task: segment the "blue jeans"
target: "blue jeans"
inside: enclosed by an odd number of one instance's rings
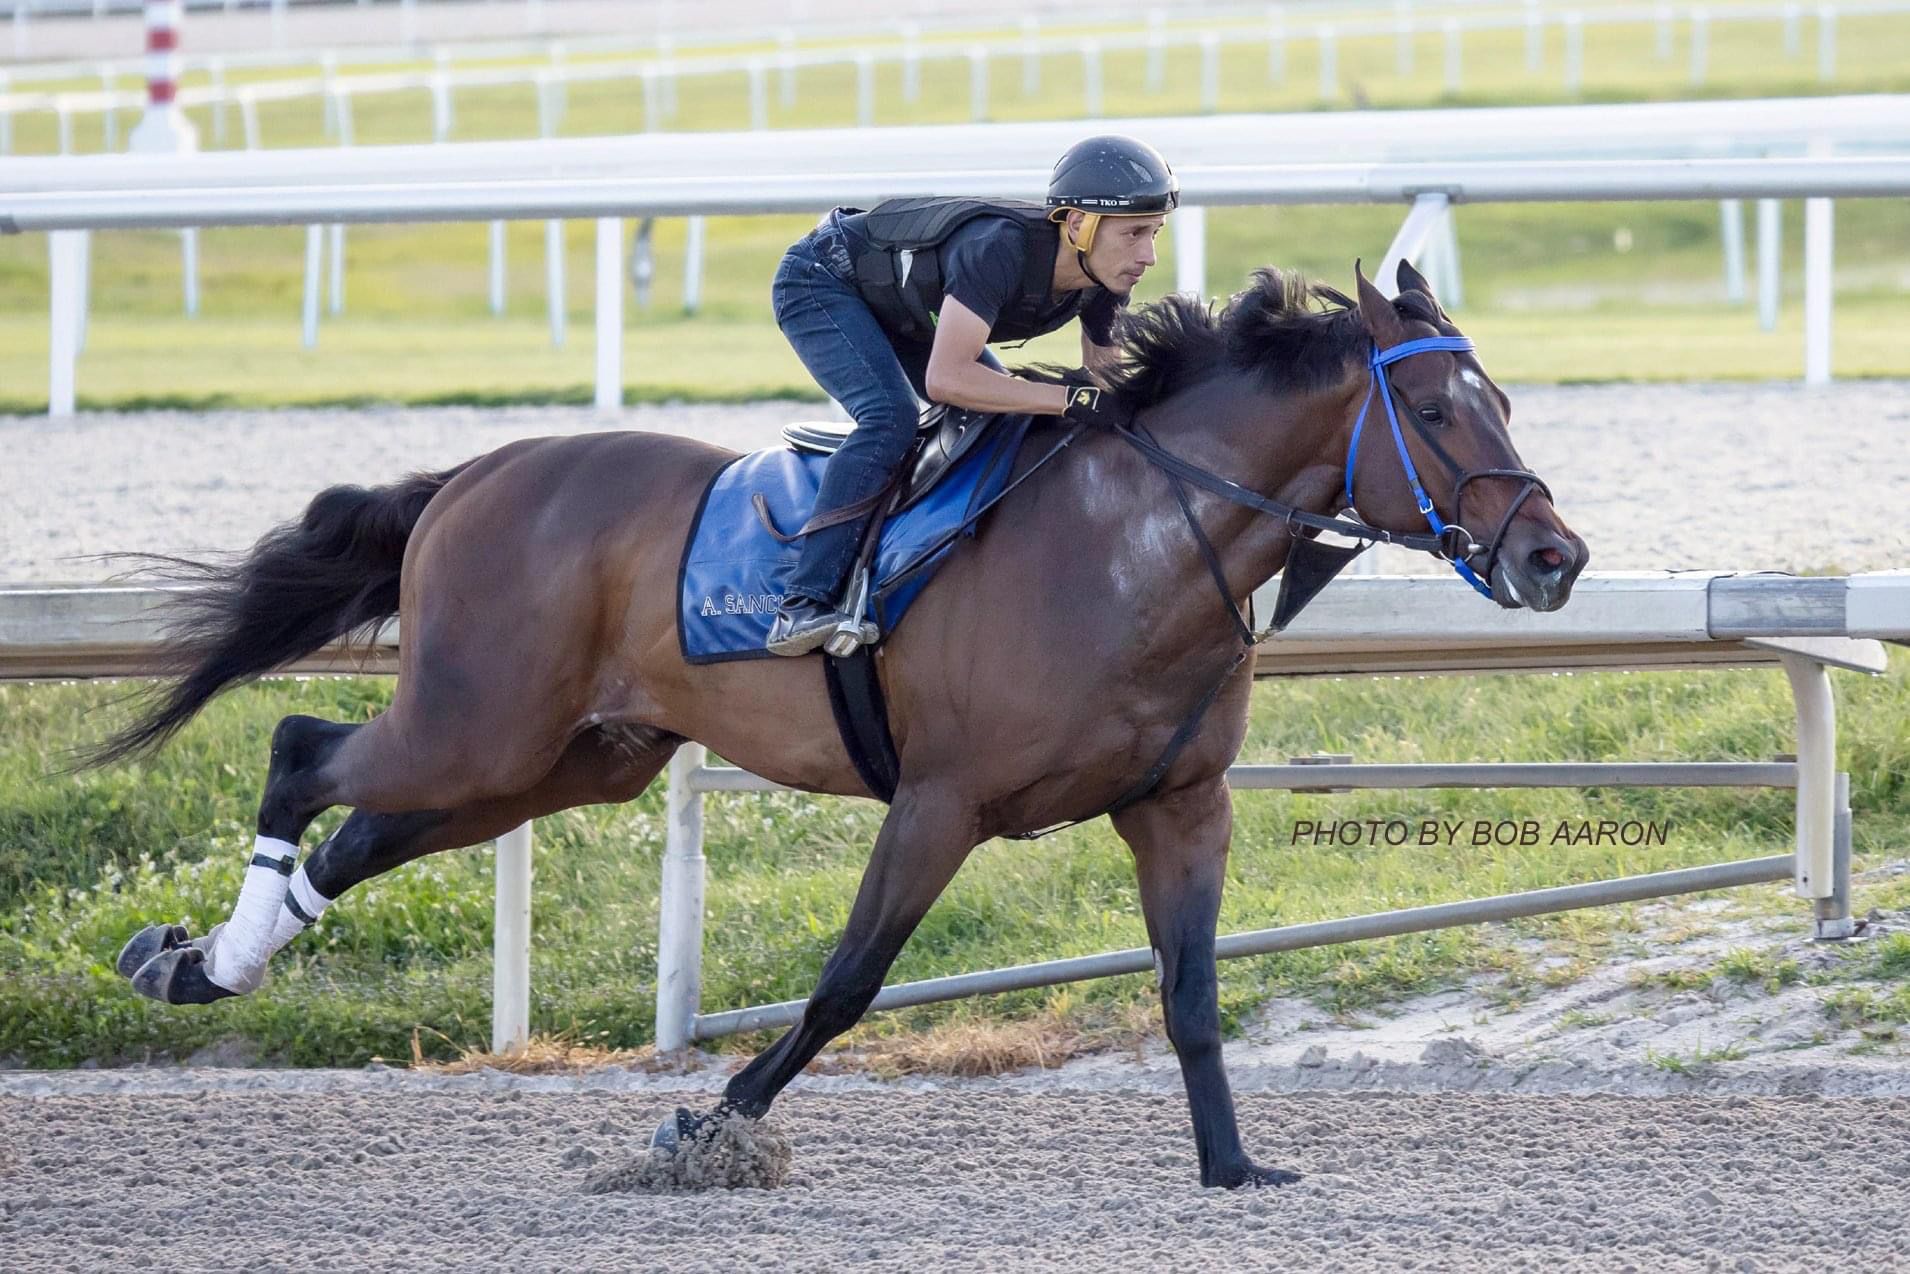
[[[775,321],[816,383],[852,416],[856,426],[825,468],[815,511],[822,514],[873,496],[891,481],[907,454],[918,426],[929,347],[907,344],[897,348],[857,290],[850,252],[841,230],[827,222],[788,249],[774,277],[772,293]],[[871,515],[806,535],[800,559],[786,586],[786,593],[829,605],[837,603]],[[985,348],[980,361],[1000,371],[1003,366]]]

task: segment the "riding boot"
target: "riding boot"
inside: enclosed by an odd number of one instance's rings
[[[768,651],[776,655],[789,656],[805,655],[822,646],[836,631],[844,618],[833,606],[794,594],[788,594],[779,605],[765,644]]]

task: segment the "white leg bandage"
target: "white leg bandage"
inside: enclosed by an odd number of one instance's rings
[[[205,972],[211,982],[239,994],[252,992],[263,982],[268,959],[286,941],[277,936],[298,847],[285,841],[261,835],[256,839],[252,859],[246,870],[243,885],[230,919],[219,930],[207,953]]]

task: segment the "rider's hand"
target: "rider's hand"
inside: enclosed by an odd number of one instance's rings
[[[1123,428],[1132,424],[1134,414],[1131,406],[1116,392],[1096,384],[1084,370],[1071,373],[1063,380],[1069,394],[1064,414],[1068,419],[1086,425],[1105,428]]]

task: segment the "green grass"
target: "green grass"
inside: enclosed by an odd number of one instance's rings
[[[181,316],[176,235],[128,232],[96,235],[91,330],[79,373],[82,402],[101,407],[387,401],[424,402],[584,401],[591,376],[589,225],[567,228],[567,294],[575,329],[566,350],[551,349],[543,314],[542,226],[513,225],[509,242],[510,310],[501,320],[487,313],[486,228],[472,225],[352,228],[345,316],[324,323],[317,351],[298,344],[304,237],[299,229],[218,230],[201,236],[203,318]],[[1778,331],[1761,333],[1749,308],[1724,305],[1716,204],[1477,205],[1457,217],[1469,304],[1457,316],[1504,381],[1796,377],[1802,371],[1800,209],[1785,208],[1786,309]],[[648,312],[627,299],[626,383],[634,399],[816,396],[767,315],[767,284],[779,255],[811,217],[712,218],[700,317],[682,317],[682,221],[658,224],[656,293]],[[1842,200],[1836,209],[1840,291],[1833,364],[1840,377],[1909,374],[1910,200]],[[1258,264],[1281,263],[1348,288],[1353,257],[1379,258],[1402,216],[1396,207],[1217,209],[1210,213],[1208,291],[1227,294]],[[1815,82],[1814,23],[1805,22],[1805,57],[1783,59],[1774,23],[1713,22],[1707,95],[1906,90],[1910,64],[1896,52],[1910,36],[1910,17],[1887,15],[1843,20],[1837,81]],[[46,250],[41,236],[0,238],[0,409],[40,410],[47,390]],[[1614,100],[1690,96],[1683,42],[1670,62],[1655,60],[1650,23],[1586,32],[1586,98]],[[1381,108],[1444,103],[1439,36],[1420,40],[1412,76],[1394,75],[1392,37],[1341,41],[1342,109],[1356,98]],[[1469,38],[1464,105],[1560,101],[1556,30],[1541,74],[1526,71],[1522,30]],[[1223,59],[1224,111],[1316,108],[1312,44],[1293,43],[1284,81],[1268,82],[1263,46],[1231,48]],[[1200,109],[1197,52],[1170,55],[1162,92],[1146,91],[1141,53],[1108,55],[1105,96],[1109,114],[1182,114]],[[1039,93],[1023,96],[1018,56],[992,66],[998,118],[1071,118],[1080,115],[1080,67],[1070,58],[1046,59]],[[896,67],[878,76],[878,118],[885,123],[954,122],[968,115],[966,64],[925,62],[920,102],[904,106]],[[854,74],[825,68],[802,75],[795,109],[785,111],[772,75],[771,126],[840,126],[854,123]],[[573,86],[562,135],[587,137],[643,128],[641,95],[628,83]],[[460,93],[456,135],[461,139],[529,137],[536,126],[528,89]],[[429,98],[415,93],[357,98],[354,123],[360,144],[428,141]],[[673,130],[746,127],[741,76],[683,81]],[[261,107],[262,134],[269,146],[327,145],[316,99]],[[57,145],[50,115],[27,113],[15,119],[15,151],[49,154]],[[1174,280],[1172,243],[1140,294],[1158,297]],[[75,117],[77,149],[99,149],[103,133],[96,117]],[[1026,351],[1072,362],[1073,335]],[[198,111],[202,138],[214,144],[210,110]]]
[[[227,914],[240,879],[270,727],[288,711],[360,720],[386,702],[388,682],[320,679],[264,682],[221,699],[158,759],[77,777],[51,777],[63,746],[107,732],[114,686],[0,686],[0,1055],[40,1066],[182,1054],[231,1035],[251,1042],[263,1057],[304,1064],[357,1064],[374,1055],[407,1056],[414,1027],[429,1054],[482,1043],[488,1032],[492,868],[487,846],[432,857],[348,893],[318,927],[281,955],[263,992],[207,1010],[168,1009],[137,998],[109,968],[119,943],[147,921],[184,918],[198,933]],[[1776,852],[1790,841],[1791,797],[1782,791],[1598,789],[1586,791],[1410,792],[1334,796],[1247,794],[1240,798],[1222,930],[1291,923]],[[1790,747],[1789,692],[1774,672],[1288,682],[1259,687],[1244,759],[1274,760],[1325,748],[1367,760],[1761,758]],[[703,1006],[709,1010],[805,996],[842,926],[881,811],[872,804],[787,795],[711,797],[706,818],[710,872]],[[628,1048],[651,1039],[662,794],[660,786],[625,808],[574,810],[537,823],[533,1028]],[[904,950],[892,981],[1144,945],[1128,854],[1103,823],[1035,843],[982,847]],[[1270,995],[1304,994],[1337,1016],[1508,968],[1503,945],[1472,929],[1229,962],[1222,967],[1223,1011],[1230,1028]],[[1860,854],[1899,853],[1910,836],[1910,745],[1900,727],[1910,709],[1910,671],[1901,663],[1884,679],[1840,679],[1841,765],[1852,772]],[[1661,819],[1673,826],[1666,846],[1593,848],[1321,847],[1291,843],[1296,819]],[[1059,992],[1027,992],[879,1016],[867,1030],[885,1034],[952,1020],[1019,1019],[1041,1014]],[[1069,990],[1069,1012],[1088,1019],[1152,1001],[1148,978],[1099,980]],[[1578,945],[1630,924],[1625,908],[1557,919],[1556,931]],[[1873,987],[1901,981],[1906,951],[1875,944]],[[1858,911],[1897,897],[1860,890]],[[314,845],[336,813],[307,835]]]

